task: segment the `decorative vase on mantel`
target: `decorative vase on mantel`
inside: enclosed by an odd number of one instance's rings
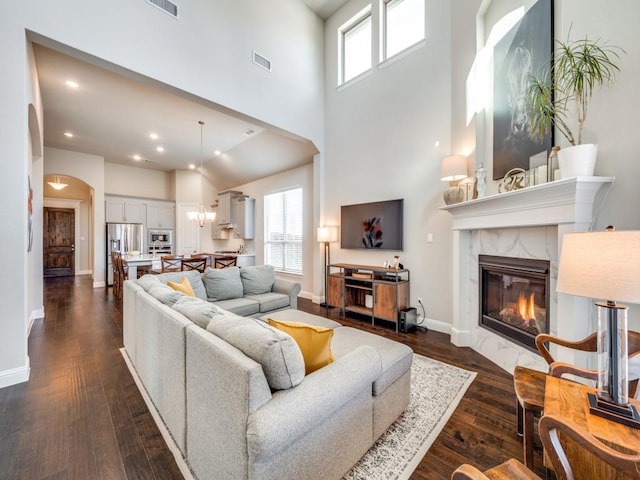
[[[593,176],[595,171],[595,167],[597,155],[598,145],[594,144],[582,144],[563,148],[558,151],[558,160],[560,171],[560,177],[563,179],[576,177]]]

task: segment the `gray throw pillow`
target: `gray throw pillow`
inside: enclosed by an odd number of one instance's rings
[[[254,318],[237,316],[232,314],[228,314],[224,316],[217,316],[209,323],[207,330],[240,350],[248,357],[261,364],[267,381],[272,390],[282,390],[294,387],[303,381],[305,374],[305,362],[299,347],[293,338],[285,333],[274,328],[262,321]]]
[[[157,277],[157,275],[150,274],[146,274],[137,280],[138,285],[142,287],[148,293],[150,289],[154,287],[162,284]]]
[[[242,281],[244,295],[256,295],[270,292],[275,281],[275,270],[273,266],[269,265],[263,265],[259,266],[251,266],[240,268],[240,274]]]
[[[240,269],[237,267],[228,267],[221,269],[206,268],[204,275],[204,284],[206,292],[207,301],[216,301],[243,297],[243,285],[240,276]]]
[[[168,306],[173,306],[184,294],[175,290],[168,286],[160,283],[160,284],[151,288],[148,293],[157,299],[162,303]]]
[[[194,323],[202,328],[206,328],[211,320],[218,315],[226,315],[226,311],[211,303],[207,302],[195,297],[190,297],[185,295],[180,298],[173,306],[172,308],[186,317]]]

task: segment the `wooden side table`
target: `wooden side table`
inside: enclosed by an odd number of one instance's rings
[[[591,434],[610,447],[627,454],[640,455],[640,430],[623,425],[589,413],[587,393],[594,392],[594,388],[570,381],[550,376],[546,376],[546,381],[544,399],[544,414],[555,414],[569,419],[581,426],[586,427]],[[569,445],[566,453],[571,463],[575,478],[594,478],[611,480],[627,479],[627,476],[620,476],[615,470],[601,462],[595,462],[592,456],[584,454],[582,450],[578,448],[571,449]],[[633,400],[629,401],[640,408],[640,402]],[[545,465],[550,468],[550,464],[545,458]]]
[[[533,449],[534,427],[534,417],[541,417],[544,408],[545,392],[546,373],[520,366],[516,366],[513,376],[514,380],[514,389],[517,397],[518,431],[523,437],[523,456],[525,465],[533,471]]]

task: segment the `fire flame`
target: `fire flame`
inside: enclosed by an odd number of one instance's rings
[[[534,320],[536,319],[535,310],[535,293],[531,293],[528,300],[526,299],[524,294],[520,293],[518,301],[518,311],[520,315],[525,321],[530,319]]]

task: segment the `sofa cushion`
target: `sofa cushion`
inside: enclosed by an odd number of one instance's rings
[[[257,319],[228,314],[224,316],[217,316],[207,325],[207,330],[240,350],[246,355],[261,365],[270,388],[274,390],[281,390],[293,387],[301,383],[305,375],[305,363],[301,352],[295,341],[288,335]]]
[[[167,285],[171,288],[182,293],[187,296],[191,297],[195,297],[194,291],[187,277],[185,275],[180,282],[176,282],[168,281]]]
[[[279,321],[290,321],[328,328],[336,328],[342,326],[340,323],[321,316],[294,309],[286,309],[264,315],[260,317],[260,319],[267,322],[269,318]]]
[[[243,288],[240,276],[240,269],[237,267],[226,267],[228,268],[218,269],[209,268],[205,269],[204,278],[204,284],[208,301],[216,301],[243,297]]]
[[[147,274],[138,279],[137,280],[137,284],[141,287],[147,292],[153,287],[157,286],[162,284],[156,275],[150,274]]]
[[[345,355],[361,345],[368,345],[377,350],[380,355],[382,363],[382,373],[373,384],[373,393],[375,397],[386,390],[386,388],[403,375],[411,366],[413,358],[413,351],[408,346],[381,336],[350,327],[343,327],[336,329],[332,342],[332,349],[335,359]]]
[[[183,277],[187,277],[194,291],[195,296],[203,300],[207,300],[207,296],[201,273],[195,270],[190,271],[170,272],[156,275],[159,281],[166,284],[168,281],[177,282],[182,281]]]
[[[258,302],[260,312],[267,312],[288,307],[290,303],[290,296],[278,293],[269,292],[261,294],[245,296],[245,298]]]
[[[148,293],[162,303],[168,306],[174,305],[184,294],[175,290],[164,284],[160,284],[151,288]]]
[[[196,297],[182,296],[173,306],[172,308],[186,317],[195,324],[205,329],[213,318],[220,315],[225,315],[227,312],[212,303],[201,300]]]
[[[252,295],[256,295],[271,292],[273,284],[275,280],[275,268],[271,265],[261,265],[259,266],[253,266],[243,267],[240,271],[244,293],[245,296]]]
[[[272,326],[288,334],[295,340],[303,355],[305,366],[305,374],[309,374],[333,362],[334,358],[331,349],[331,341],[334,332],[333,329],[309,325],[297,322],[277,321],[269,318],[268,323]]]
[[[240,297],[226,300],[222,300],[215,302],[215,305],[227,311],[243,316],[249,316],[259,312],[260,304],[253,299]]]

